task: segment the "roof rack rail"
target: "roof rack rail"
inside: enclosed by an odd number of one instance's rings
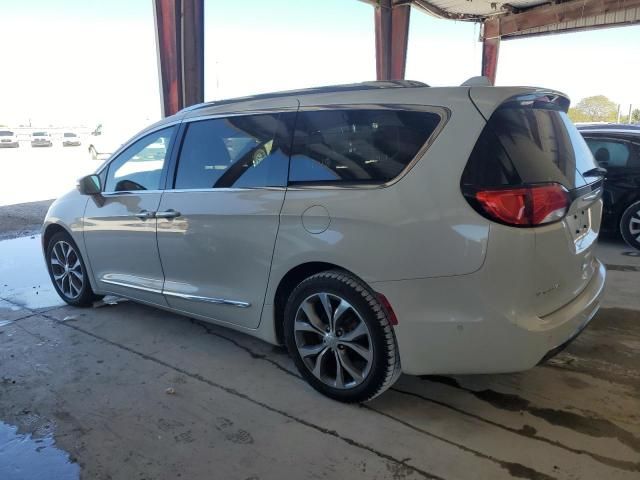
[[[295,95],[305,95],[368,90],[394,88],[412,88],[429,87],[429,85],[420,81],[406,80],[386,80],[384,81],[368,81],[359,83],[317,87],[269,93],[259,94],[216,101],[211,101],[190,106],[185,108],[180,111],[182,113],[196,110],[208,107],[248,101],[277,98]]]

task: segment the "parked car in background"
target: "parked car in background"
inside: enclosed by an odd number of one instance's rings
[[[89,155],[92,160],[102,160],[109,157],[112,154],[125,142],[133,136],[139,129],[139,127],[109,127],[103,128],[102,125],[93,131],[86,141],[87,148]]]
[[[62,141],[62,145],[66,147],[67,146],[80,146],[81,144],[80,138],[74,133],[70,132],[66,132],[63,134]]]
[[[53,145],[51,137],[49,133],[44,131],[39,131],[31,133],[31,147],[50,147]]]
[[[578,127],[599,166],[607,170],[604,185],[603,201],[604,205],[603,228],[610,231],[619,232],[626,243],[635,248],[640,250],[640,126],[607,124],[608,125],[582,125]]]
[[[589,149],[566,114],[570,101],[558,92],[520,87],[466,86],[434,89],[418,82],[396,81],[319,88],[196,105],[170,116],[134,136],[95,172],[79,181],[78,187],[53,203],[43,225],[42,244],[52,283],[62,299],[70,305],[88,306],[100,295],[114,294],[238,330],[276,344],[285,344],[303,378],[324,395],[345,402],[368,401],[390,387],[402,372],[413,375],[495,373],[525,370],[554,355],[585,328],[599,308],[607,271],[594,252],[600,227],[602,179]]]
[[[19,142],[17,137],[14,132],[7,130],[0,130],[0,148],[19,148]]]

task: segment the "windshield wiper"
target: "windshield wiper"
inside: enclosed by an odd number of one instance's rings
[[[608,173],[606,169],[601,167],[595,167],[595,168],[588,170],[587,171],[582,173],[583,178],[584,177],[605,177]]]

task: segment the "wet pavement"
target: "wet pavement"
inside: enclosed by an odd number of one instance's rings
[[[416,378],[403,375],[392,389],[366,406],[346,406],[321,397],[301,380],[286,352],[245,335],[130,302],[103,303],[101,308],[76,309],[62,305],[53,294],[41,255],[38,237],[0,242],[0,422],[0,464],[9,444],[24,444],[26,459],[11,468],[23,468],[44,458],[31,456],[58,451],[64,464],[79,469],[80,478],[101,479],[277,479],[287,478],[584,479],[640,479],[640,267],[639,257],[624,254],[630,250],[617,242],[603,243],[600,256],[612,267],[604,305],[589,327],[567,350],[547,364],[519,374]],[[67,478],[29,474],[19,478]]]
[[[29,434],[17,434],[17,428],[0,422],[0,479],[6,480],[46,479],[65,480],[76,480],[80,478],[80,467],[71,461],[68,454],[56,448],[51,432],[44,436],[34,437]]]

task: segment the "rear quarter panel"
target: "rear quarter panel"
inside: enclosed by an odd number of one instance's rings
[[[328,262],[349,270],[368,282],[469,274],[479,269],[485,259],[489,226],[487,221],[472,210],[460,192],[460,177],[474,144],[485,122],[469,100],[467,88],[441,89],[420,88],[385,91],[383,96],[377,92],[356,95],[352,92],[347,99],[341,94],[322,95],[300,99],[301,107],[362,103],[370,105],[379,103],[428,105],[446,108],[450,113],[447,123],[423,157],[398,181],[388,186],[369,188],[312,187],[288,188],[283,206],[266,303],[272,303],[279,282],[289,270],[305,262]],[[303,226],[303,213],[314,206],[323,206],[328,214],[328,227],[320,233],[309,233]],[[323,208],[308,210],[307,216],[325,216]],[[322,224],[323,218],[311,218],[311,223]]]

